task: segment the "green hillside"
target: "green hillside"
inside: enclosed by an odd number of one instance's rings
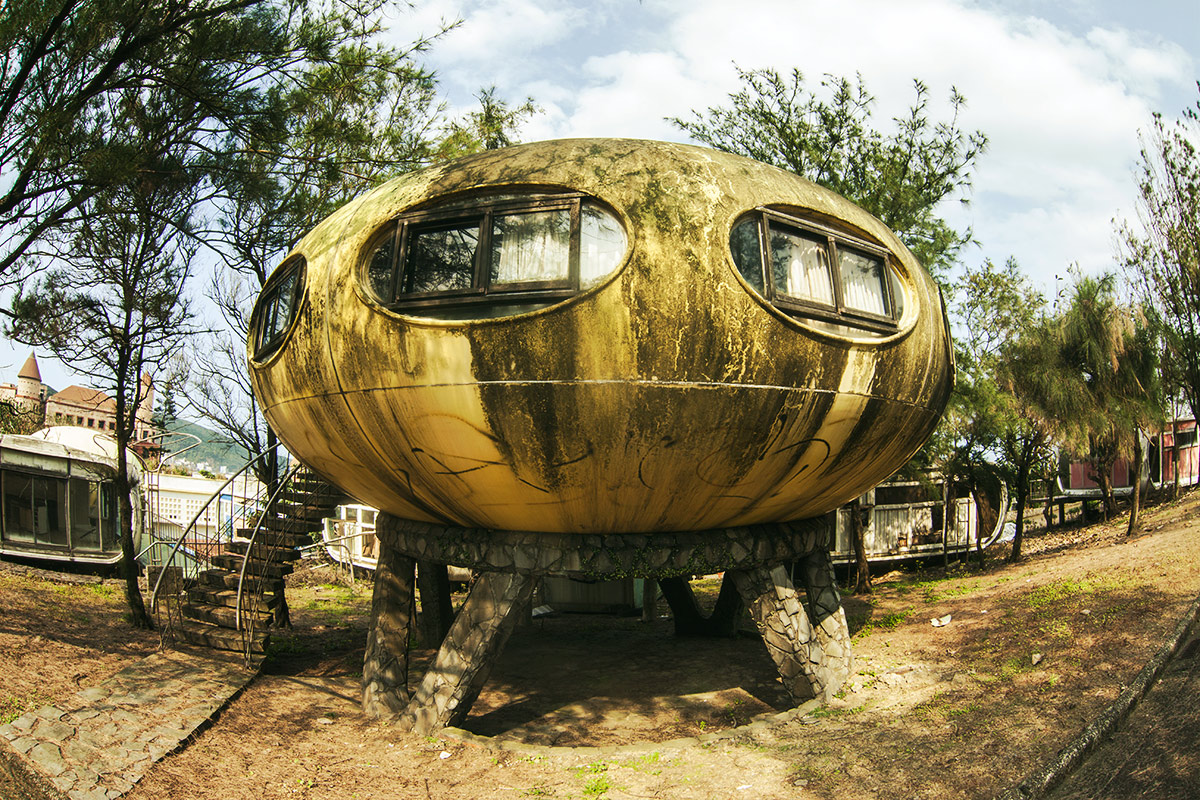
[[[197,437],[202,441],[182,454],[180,458],[192,463],[206,463],[224,468],[229,471],[235,471],[249,460],[250,454],[244,449],[215,432],[196,424],[177,419],[170,422],[167,427],[173,433],[189,434]],[[167,439],[164,443],[168,452],[175,453],[187,448],[196,441],[188,436],[175,436]]]

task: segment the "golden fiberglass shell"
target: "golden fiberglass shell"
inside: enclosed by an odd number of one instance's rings
[[[270,424],[293,453],[358,499],[403,518],[463,526],[547,532],[627,532],[697,530],[799,519],[827,512],[885,479],[908,460],[932,432],[950,393],[953,369],[943,307],[936,286],[884,224],[844,199],[790,173],[743,158],[693,146],[645,141],[584,139],[534,143],[481,154],[398,177],[341,208],[303,239],[283,267],[299,284],[291,323],[259,301],[250,351],[250,371],[256,395]],[[562,197],[583,196],[618,226],[625,240],[609,271],[569,297],[559,293],[542,308],[486,319],[437,319],[437,310],[381,302],[372,264],[398,219],[433,208],[466,209],[489,198]],[[731,250],[731,235],[741,221],[775,211],[820,224],[887,253],[896,312],[890,326],[862,329],[787,313],[743,276]]]

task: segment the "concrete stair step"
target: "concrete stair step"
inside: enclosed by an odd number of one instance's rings
[[[336,505],[332,507],[326,504],[296,503],[279,500],[272,509],[280,516],[308,521],[319,522],[330,516]]]
[[[218,650],[244,652],[243,632],[233,630],[192,620],[186,620],[180,625],[173,628],[173,632],[179,640],[195,645],[208,647]],[[269,633],[265,630],[255,630],[250,638],[250,653],[264,654],[270,639]]]
[[[200,572],[197,576],[197,584],[200,586],[221,589],[231,589],[236,590],[239,578],[238,574],[229,570],[220,568],[213,568]]]
[[[216,606],[201,604],[188,603],[183,605],[182,612],[185,619],[203,622],[224,628],[237,629],[237,609],[223,606]],[[248,625],[252,616],[254,618],[255,628],[264,628],[270,626],[273,616],[270,611],[252,612],[244,608],[242,614],[243,625]]]
[[[293,482],[280,493],[280,500],[294,504],[317,505],[327,507],[334,507],[350,501],[347,495],[339,489],[324,483],[300,482]]]
[[[237,589],[195,586],[188,590],[187,597],[192,603],[232,608],[236,608],[237,600]],[[249,610],[268,611],[275,609],[281,604],[282,595],[274,591],[269,591],[265,595],[258,597],[252,594],[244,594],[242,600],[244,608]]]
[[[246,575],[264,575],[269,578],[279,579],[294,571],[291,564],[286,562],[274,563],[265,563],[257,559],[251,558],[251,562],[246,571]],[[243,557],[234,553],[227,552],[213,557],[212,561],[218,567],[226,569],[236,574],[240,574],[242,567]]]
[[[279,531],[259,530],[255,537],[255,541],[263,544],[291,548],[298,548],[313,544],[313,533],[293,534]],[[254,533],[252,528],[238,530],[238,537],[243,540],[248,539]]]
[[[259,527],[263,530],[275,531],[298,535],[309,534],[322,530],[324,526],[321,520],[310,520],[276,516],[268,516]]]
[[[244,555],[249,551],[252,558],[267,561],[292,561],[302,557],[298,551],[290,547],[277,547],[265,542],[255,541],[252,546],[249,541],[240,541],[236,540],[226,545],[226,551]]]

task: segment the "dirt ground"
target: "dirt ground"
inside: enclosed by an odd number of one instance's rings
[[[516,751],[402,733],[363,718],[357,703],[370,583],[349,583],[332,570],[310,571],[289,588],[295,630],[276,637],[265,671],[190,745],[162,761],[131,794],[130,798],[493,798],[988,798],[1007,788],[1054,753],[1120,691],[1167,635],[1200,588],[1199,492],[1147,511],[1142,533],[1126,541],[1123,521],[1031,535],[1022,564],[1006,565],[1003,549],[990,551],[988,568],[960,565],[891,572],[878,578],[874,595],[845,599],[855,646],[857,675],[840,697],[823,709],[770,726],[739,727],[756,715],[785,710],[787,703],[762,644],[753,636],[715,640],[675,638],[668,620],[561,614],[539,619],[515,632],[465,726],[475,734],[532,745]],[[0,721],[88,686],[157,647],[157,635],[133,632],[121,619],[122,599],[118,584],[63,585],[0,570]],[[711,578],[695,585],[711,601],[718,584]],[[417,649],[414,682],[430,653]]]

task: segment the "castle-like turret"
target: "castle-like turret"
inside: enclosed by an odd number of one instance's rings
[[[40,403],[44,398],[45,388],[41,378],[35,353],[31,353],[18,374],[18,379],[16,389],[16,399],[21,402],[32,403]]]

